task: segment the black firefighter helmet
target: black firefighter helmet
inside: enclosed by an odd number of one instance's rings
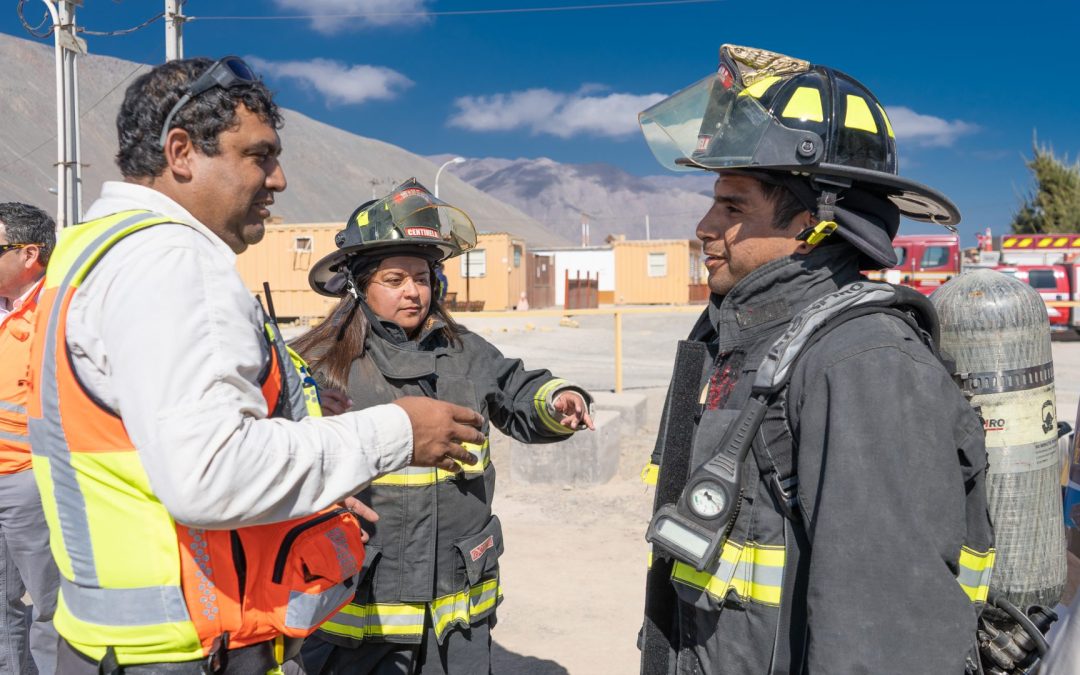
[[[910,218],[950,226],[960,221],[960,212],[949,199],[936,190],[899,176],[895,135],[884,108],[867,88],[850,76],[832,68],[764,50],[725,44],[721,47],[718,71],[638,114],[644,137],[660,163],[673,170],[736,170],[782,178],[781,183],[812,185],[817,193],[825,192],[866,191],[887,198],[899,213]],[[851,242],[882,264],[893,253],[881,249],[885,241],[863,245]],[[889,242],[896,233],[898,217],[893,225],[884,225]],[[839,234],[846,235],[841,221]]]
[[[330,296],[341,296],[347,291],[352,271],[367,264],[395,255],[417,256],[426,259],[433,265],[472,249],[476,244],[476,230],[469,216],[463,211],[436,198],[414,178],[410,178],[381,199],[367,202],[358,207],[335,237],[337,250],[318,261],[309,274],[309,283],[316,292]]]

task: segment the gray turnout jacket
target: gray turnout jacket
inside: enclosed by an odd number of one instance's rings
[[[378,478],[358,496],[381,516],[377,523],[362,523],[370,537],[360,583],[354,602],[320,628],[320,638],[351,648],[365,641],[420,643],[429,619],[440,644],[451,629],[475,624],[492,616],[501,598],[497,561],[503,550],[501,525],[491,509],[495,485],[495,469],[490,460],[489,443],[480,446],[465,445],[480,461],[456,474],[434,468],[408,467]],[[566,439],[575,431],[560,424],[551,403],[560,392],[573,388],[591,405],[591,396],[584,390],[543,370],[526,370],[520,360],[507,358],[482,337],[462,329],[461,345],[447,344],[440,321],[431,318],[417,340],[409,340],[396,324],[380,321],[364,306],[371,327],[364,356],[353,362],[347,390],[355,409],[363,409],[407,396],[426,396],[468,407],[484,415],[483,434],[487,437],[490,425],[524,443],[544,443]]]
[[[981,422],[943,367],[912,328],[897,317],[876,313],[851,319],[813,343],[797,361],[789,389],[769,407],[761,439],[766,443],[795,442],[798,504],[795,521],[784,516],[756,462],[746,461],[743,503],[718,563],[702,572],[676,561],[670,580],[679,599],[670,655],[677,674],[840,673],[961,673],[975,639],[977,616],[985,599],[992,561],[992,535],[983,480],[987,464]],[[723,297],[714,296],[690,338],[707,343],[709,357],[701,377],[700,421],[694,433],[719,437],[748,401],[756,371],[767,350],[801,308],[859,278],[855,253],[845,245],[830,245],[801,256],[773,261],[752,272]],[[718,445],[696,441],[691,469],[709,459],[700,449]]]

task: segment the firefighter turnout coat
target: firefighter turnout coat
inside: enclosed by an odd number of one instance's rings
[[[362,523],[369,534],[365,567],[355,601],[321,627],[318,636],[339,646],[354,647],[371,640],[417,645],[423,640],[427,614],[440,645],[452,629],[476,624],[493,615],[502,595],[497,561],[504,548],[500,522],[491,509],[495,484],[495,471],[487,439],[481,447],[465,445],[480,461],[455,475],[442,469],[410,467],[377,478],[359,497],[380,515],[378,523]],[[431,317],[417,340],[411,342],[395,323],[379,321],[363,303],[370,327],[364,356],[353,361],[347,392],[358,410],[406,396],[428,396],[470,408],[483,414],[485,438],[491,426],[524,443],[544,443],[566,439],[575,431],[559,424],[551,403],[560,392],[571,388],[591,403],[588,393],[545,370],[526,370],[520,360],[506,358],[482,337],[462,329],[461,345],[447,344],[440,321]]]
[[[796,364],[789,388],[769,406],[762,429],[764,444],[794,441],[798,501],[794,518],[788,518],[756,461],[745,462],[742,505],[718,561],[701,572],[675,561],[670,581],[678,598],[670,655],[681,674],[901,672],[961,673],[975,638],[977,616],[986,597],[993,556],[984,480],[987,463],[980,420],[953,383],[950,375],[909,324],[894,316],[876,313],[850,319],[807,348]],[[706,343],[709,355],[700,382],[701,399],[696,433],[720,437],[749,399],[755,373],[767,351],[801,308],[859,278],[856,253],[845,245],[829,245],[800,256],[771,261],[743,278],[726,297],[714,296],[690,338]],[[719,444],[695,442],[691,469],[710,459],[699,450]]]

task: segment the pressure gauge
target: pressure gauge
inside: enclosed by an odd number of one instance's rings
[[[706,479],[700,481],[693,486],[689,495],[688,504],[692,512],[700,518],[708,519],[715,518],[723,512],[727,502],[727,494],[721,485],[715,481]]]

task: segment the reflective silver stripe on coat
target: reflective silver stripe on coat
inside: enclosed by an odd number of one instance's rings
[[[26,410],[24,406],[19,405],[6,401],[0,401],[0,411],[8,412],[25,415],[26,414]]]
[[[29,441],[29,437],[27,433],[15,433],[0,431],[0,440],[25,443]]]
[[[318,594],[313,593],[309,594],[298,591],[291,591],[286,610],[285,624],[288,628],[304,630],[310,630],[321,624],[340,607],[355,595],[356,586],[359,580],[359,573],[351,578],[352,583],[348,584],[342,582]]]
[[[191,621],[180,586],[147,587],[122,589],[110,589],[80,586],[60,576],[60,590],[65,606],[72,616],[83,622],[106,626],[140,626]]]
[[[70,559],[75,582],[84,587],[99,587],[85,500],[76,478],[77,471],[72,466],[69,446],[61,422],[56,368],[58,323],[66,292],[84,263],[110,238],[126,228],[153,217],[144,211],[123,220],[107,230],[82,251],[67,273],[57,292],[47,323],[44,338],[44,354],[40,382],[41,418],[29,418],[31,453],[49,458],[50,474],[63,541]],[[161,593],[168,591],[171,587],[162,587]],[[104,605],[108,609],[116,609],[109,605]]]
[[[359,641],[369,637],[381,637],[394,636],[419,639],[423,634],[427,610],[425,604],[380,604],[360,605],[350,604],[321,626],[319,629],[332,634],[343,635]]]
[[[273,328],[273,347],[277,353],[281,372],[287,394],[288,405],[290,409],[288,419],[296,421],[308,416],[306,401],[301,378],[287,350],[279,328],[270,318],[265,319]]]

